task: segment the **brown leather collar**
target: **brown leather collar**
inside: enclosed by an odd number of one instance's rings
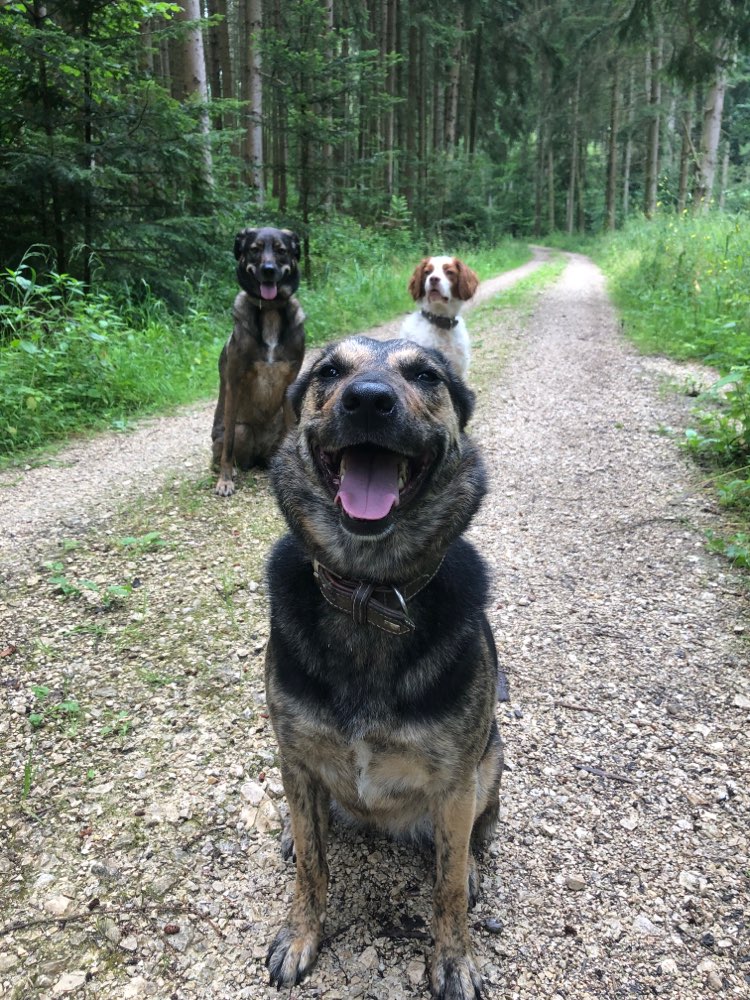
[[[398,587],[388,584],[376,584],[368,581],[352,580],[340,577],[321,564],[317,559],[313,559],[313,573],[323,596],[332,606],[351,616],[358,625],[370,624],[392,635],[407,635],[417,627],[409,615],[406,603],[427,585],[436,574],[442,564],[442,558],[432,570]]]
[[[426,310],[422,309],[420,314],[432,324],[444,329],[453,329],[458,323],[458,318],[437,315]]]

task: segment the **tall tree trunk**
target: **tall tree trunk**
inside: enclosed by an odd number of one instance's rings
[[[626,125],[626,136],[623,160],[622,181],[622,220],[626,221],[629,215],[630,191],[630,184],[633,144],[633,127],[635,95],[635,78],[634,69],[631,65],[629,74]]]
[[[394,188],[394,103],[391,99],[384,112],[383,129],[383,140],[385,159],[384,181],[385,191],[389,197],[393,194]],[[382,13],[382,42],[381,53],[384,61],[391,60],[395,43],[395,30],[396,4],[395,0],[383,0]],[[386,70],[385,87],[386,94],[392,99],[395,93],[395,67],[391,62]]]
[[[608,153],[606,201],[606,229],[613,232],[616,227],[616,214],[619,116],[621,99],[619,75],[619,60],[615,56],[612,67],[612,77]]]
[[[572,110],[572,132],[569,183],[566,206],[566,231],[568,235],[573,234],[576,191],[578,175],[579,140],[579,110],[581,75],[581,70],[577,71]]]
[[[454,155],[457,143],[457,124],[459,80],[462,58],[463,8],[459,7],[455,11],[455,29],[457,33],[457,39],[452,52],[448,75],[445,100],[445,143],[449,157]]]
[[[140,74],[153,78],[155,73],[154,52],[154,43],[152,29],[152,21],[149,19],[145,19],[141,22],[139,30],[140,39],[138,66]]]
[[[720,136],[727,75],[725,67],[722,63],[717,68],[716,75],[708,91],[704,108],[699,160],[697,166],[693,196],[695,210],[699,212],[707,212],[710,206],[714,185]]]
[[[241,0],[243,6],[245,33],[242,55],[242,98],[245,108],[245,127],[243,133],[243,147],[242,151],[245,173],[245,182],[255,190],[259,203],[263,203],[262,171],[263,163],[262,132],[262,91],[261,60],[257,37],[262,25],[262,13],[261,0]]]
[[[50,164],[54,163],[56,155],[55,132],[53,119],[54,99],[49,83],[46,52],[43,40],[38,47],[38,60],[39,82],[42,110],[43,127],[46,138],[46,151]],[[61,194],[54,170],[49,170],[49,187],[53,221],[54,243],[56,258],[55,265],[58,272],[67,272],[68,265],[65,226],[64,228]],[[47,5],[39,0],[34,0],[33,15],[34,28],[42,32],[46,31]]]
[[[722,158],[722,164],[719,203],[719,210],[725,210],[726,196],[728,186],[730,158],[729,142],[724,143],[724,150]]]
[[[556,226],[555,191],[554,159],[552,145],[548,142],[547,155],[547,199],[548,221],[548,233],[555,232]]]
[[[423,126],[422,118],[423,106],[418,96],[416,101],[417,119],[416,123],[407,124],[405,131],[405,151],[404,192],[409,210],[413,209],[417,184],[417,143],[418,133]],[[408,34],[408,63],[407,88],[408,94],[412,99],[419,94],[418,75],[418,57],[419,47],[418,28],[413,22],[409,27]]]
[[[94,162],[93,145],[93,97],[90,55],[88,45],[90,38],[90,9],[86,8],[81,19],[80,32],[85,44],[83,63],[83,136],[82,165],[84,178],[83,189],[83,243],[82,247],[83,265],[83,280],[87,287],[91,285],[91,261],[93,250],[93,204],[92,191]]]
[[[181,7],[178,17],[182,22],[192,22],[192,26],[185,33],[182,40],[182,81],[180,99],[184,101],[192,99],[198,102],[200,130],[203,136],[203,150],[204,180],[210,187],[213,183],[210,141],[210,125],[208,109],[208,89],[202,31],[200,25],[202,19],[201,0],[181,0]]]
[[[468,150],[470,156],[474,155],[476,148],[476,142],[478,122],[479,93],[482,64],[482,45],[483,29],[481,23],[476,30],[473,46],[473,75],[471,89],[471,108],[469,118],[469,127]]]
[[[656,44],[650,52],[649,121],[646,164],[646,179],[644,187],[644,213],[649,218],[653,217],[657,209],[659,165],[660,161],[661,86],[662,37],[660,33]]]
[[[678,213],[682,214],[686,209],[690,170],[691,165],[694,161],[694,151],[692,139],[693,110],[695,101],[695,94],[692,87],[687,94],[686,105],[681,124],[681,143],[677,206]]]
[[[213,102],[233,97],[231,67],[229,47],[229,33],[227,19],[227,0],[207,0],[208,11],[212,17],[220,18],[217,23],[212,24],[209,33],[208,61],[209,71],[210,95]],[[229,125],[226,112],[217,109],[214,114],[214,127],[221,130]]]
[[[333,146],[328,140],[322,147],[324,198],[327,209],[331,212],[333,204],[333,187],[334,163]],[[330,65],[334,55],[333,47],[334,39],[334,5],[333,0],[325,0],[327,41],[326,46],[326,56]],[[333,107],[320,109],[324,116],[330,129],[333,127]]]

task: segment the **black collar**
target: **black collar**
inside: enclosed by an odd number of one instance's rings
[[[440,316],[423,309],[421,311],[421,315],[431,323],[443,329],[453,329],[458,323],[458,317],[452,317]]]
[[[427,585],[437,573],[442,563],[442,558],[430,570],[399,586],[391,584],[376,584],[368,581],[352,580],[341,577],[320,563],[317,559],[313,559],[313,573],[323,596],[332,606],[349,615],[360,625],[370,624],[392,635],[407,635],[417,627],[409,615],[406,603]]]

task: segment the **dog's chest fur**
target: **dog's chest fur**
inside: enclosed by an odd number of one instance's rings
[[[470,340],[466,325],[462,317],[457,317],[457,325],[451,329],[442,329],[431,322],[419,311],[406,316],[399,335],[423,347],[440,350],[459,374],[464,374],[468,368],[470,359]]]

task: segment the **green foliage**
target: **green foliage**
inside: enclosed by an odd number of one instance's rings
[[[121,585],[115,584],[104,586],[87,579],[73,580],[63,573],[64,567],[61,561],[46,561],[43,566],[50,571],[49,582],[55,591],[65,598],[82,596],[84,591],[92,592],[100,598],[104,609],[109,609],[129,596],[132,591],[132,586],[128,584]]]
[[[32,729],[38,729],[51,720],[66,722],[70,730],[75,730],[81,712],[80,705],[76,699],[64,695],[59,700],[55,700],[54,693],[47,685],[33,685],[32,689],[36,702],[35,709],[27,716]],[[24,773],[24,792],[26,797],[30,788],[31,774]]]
[[[215,382],[215,366],[224,332],[203,309],[200,288],[186,317],[176,318],[143,287],[140,302],[99,289],[84,296],[81,282],[71,276],[52,272],[45,284],[38,281],[34,269],[26,262],[14,271],[7,271],[0,285],[0,381],[5,389],[0,399],[0,455],[8,455],[67,435],[93,423],[123,426],[127,417],[210,392]]]
[[[708,216],[663,216],[650,222],[631,223],[621,231],[604,239],[596,254],[607,274],[614,300],[622,312],[627,334],[647,353],[665,353],[682,360],[694,358],[725,371],[750,361],[750,221],[745,217],[716,214]]]
[[[719,471],[714,480],[720,502],[746,523],[750,518],[750,253],[750,222],[744,217],[719,214],[706,217],[665,217],[631,226],[604,240],[598,252],[621,312],[625,331],[643,351],[668,355],[681,360],[695,359],[717,368],[722,374],[699,399],[694,415],[694,425],[686,430],[685,446],[703,466]],[[724,536],[717,534],[710,535],[710,546],[740,566],[750,566],[750,534],[743,530]]]

